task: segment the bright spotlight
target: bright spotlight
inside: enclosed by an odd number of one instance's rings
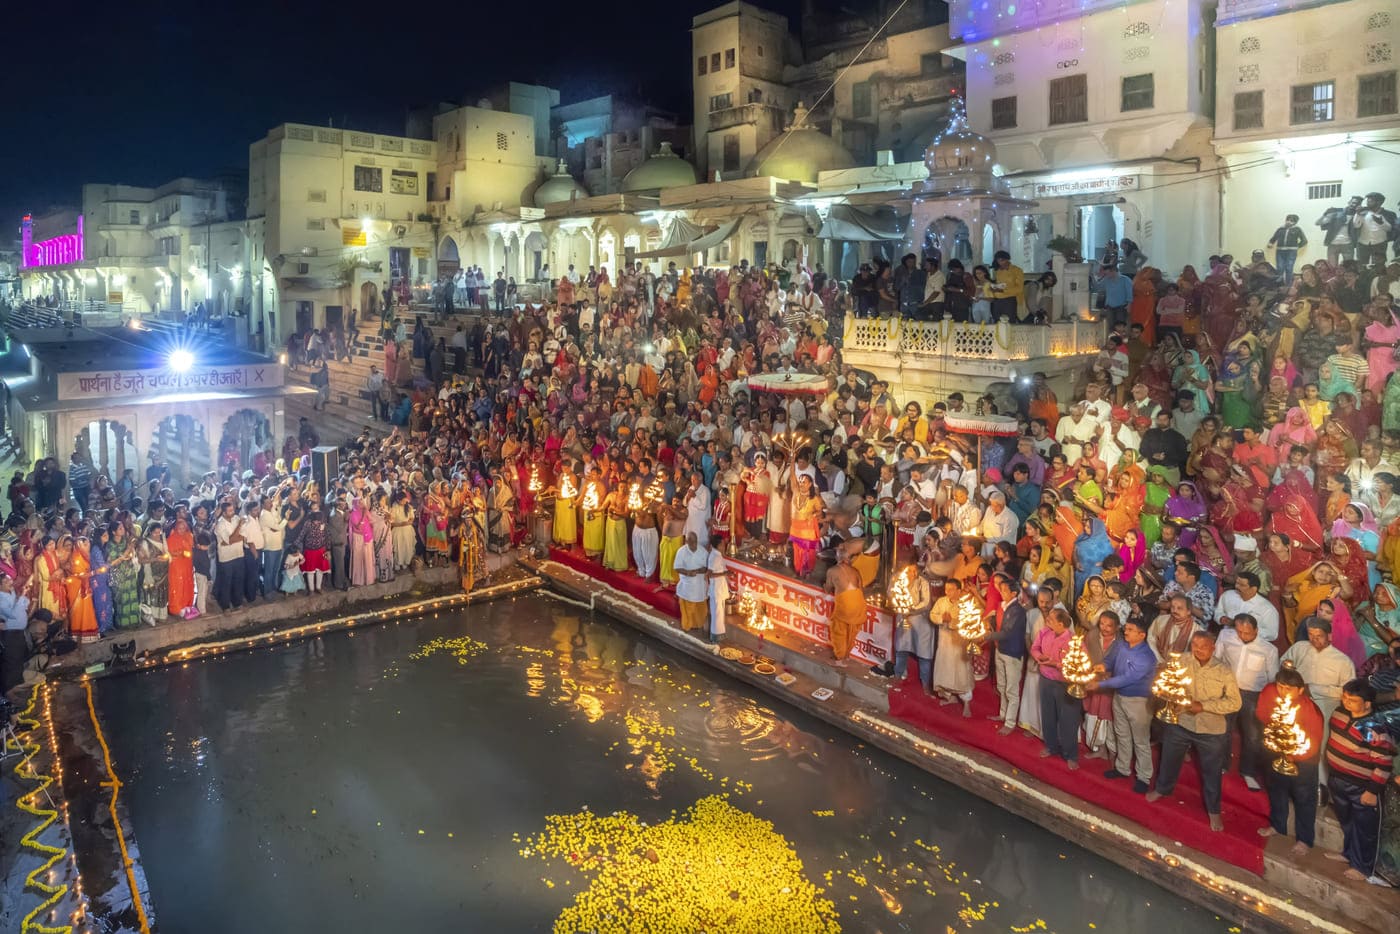
[[[194,364],[194,356],[190,351],[183,349],[179,349],[172,352],[169,357],[169,364],[171,368],[177,372],[186,372],[191,369]]]

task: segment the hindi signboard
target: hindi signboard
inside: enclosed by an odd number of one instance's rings
[[[727,557],[731,593],[741,594],[750,593],[761,603],[763,612],[776,626],[814,642],[830,645],[830,634],[827,621],[833,605],[832,596],[815,587],[755,565]],[[867,606],[866,620],[851,654],[875,666],[892,660],[893,617],[880,608]]]
[[[1139,186],[1139,175],[1107,175],[1102,176],[1051,182],[1035,183],[1033,190],[1035,198],[1050,198],[1074,195],[1105,194],[1136,190]]]
[[[57,374],[57,391],[59,400],[102,400],[144,395],[155,396],[176,393],[232,392],[282,387],[284,380],[283,369],[278,363],[194,367],[182,373],[169,368],[134,370],[116,370]]]

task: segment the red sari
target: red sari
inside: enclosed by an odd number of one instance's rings
[[[1130,323],[1142,325],[1143,329],[1143,340],[1150,346],[1155,345],[1156,305],[1157,301],[1156,288],[1156,278],[1159,274],[1157,270],[1149,266],[1143,266],[1133,279],[1132,287],[1133,296],[1129,310]]]
[[[1282,484],[1271,491],[1266,502],[1270,515],[1270,531],[1287,536],[1294,546],[1315,554],[1322,552],[1324,534],[1317,512],[1314,493],[1306,478],[1300,471],[1289,470]]]

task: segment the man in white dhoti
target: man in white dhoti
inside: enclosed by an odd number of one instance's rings
[[[709,547],[709,523],[711,516],[711,495],[709,489],[703,485],[701,472],[693,471],[690,476],[690,488],[686,495],[685,502],[687,513],[685,528],[686,533],[694,532],[701,546]]]

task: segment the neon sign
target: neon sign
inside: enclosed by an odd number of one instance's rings
[[[80,214],[77,218],[77,234],[67,234],[36,242],[32,241],[32,219],[30,215],[24,215],[22,227],[22,247],[21,262],[22,268],[66,264],[81,262],[84,258],[84,220]]]

